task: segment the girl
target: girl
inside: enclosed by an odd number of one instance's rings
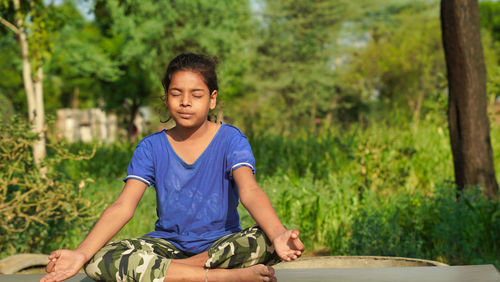
[[[215,109],[218,91],[215,62],[202,55],[192,54],[182,54],[172,60],[162,81],[165,92],[165,103],[176,124],[172,129],[155,133],[145,138],[138,144],[128,168],[122,193],[105,211],[84,241],[74,250],[56,250],[49,255],[48,274],[39,281],[61,281],[73,276],[83,267],[88,275],[95,280],[122,281],[275,281],[274,270],[269,266],[281,260],[290,261],[299,258],[304,248],[297,230],[286,230],[278,218],[267,196],[257,184],[254,178],[254,158],[246,137],[235,127],[225,124],[216,124],[207,119],[209,111]],[[123,240],[105,245],[132,217],[147,186],[154,186],[157,194],[157,219],[154,231],[140,238]],[[241,230],[237,210],[238,198],[259,225]]]

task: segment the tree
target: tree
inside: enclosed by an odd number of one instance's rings
[[[46,99],[46,110],[50,112],[62,107],[84,108],[103,107],[104,102],[102,98],[103,92],[101,84],[110,83],[117,80],[123,73],[119,68],[119,61],[111,58],[109,44],[107,45],[106,39],[93,21],[89,21],[84,19],[73,1],[65,1],[57,6],[58,14],[64,24],[57,30],[51,33],[50,40],[52,44],[52,55],[50,60],[46,65],[47,77],[44,89],[52,94]]]
[[[43,62],[47,55],[48,44],[47,37],[46,20],[47,14],[42,1],[31,1],[21,2],[21,0],[14,0],[10,1],[4,0],[0,3],[7,9],[0,14],[0,22],[6,27],[12,31],[16,37],[21,51],[23,80],[25,90],[27,98],[29,121],[33,123],[32,129],[40,138],[32,144],[34,161],[37,166],[46,155],[44,126],[45,128],[45,118],[43,96],[43,81],[44,77]],[[4,13],[6,15],[10,14],[14,22],[10,22],[9,19],[4,17]],[[11,10],[9,14],[8,8]],[[36,45],[32,44],[36,41]]]
[[[458,1],[454,0],[441,0],[441,9],[442,35],[446,61],[449,90],[448,116],[450,137],[455,169],[455,179],[459,189],[464,189],[469,186],[479,185],[484,188],[484,193],[492,200],[497,199],[498,185],[496,181],[490,137],[489,119],[487,113],[486,78],[486,71],[484,62],[479,23],[479,9],[477,0]]]
[[[445,90],[443,86],[445,69],[439,18],[439,7],[433,3],[413,2],[411,3],[396,3],[380,9],[378,13],[373,13],[363,19],[365,33],[369,39],[364,48],[353,50],[349,60],[349,64],[342,66],[340,77],[343,96],[351,92],[352,100],[357,101],[367,109],[371,108],[373,121],[374,113],[381,113],[384,118],[388,111],[397,111],[400,117],[418,124],[420,117],[438,104],[439,96],[445,96]],[[353,113],[359,115],[361,119],[364,115],[358,111]],[[440,108],[440,112],[445,110]]]
[[[332,62],[336,45],[335,41],[343,23],[355,13],[354,5],[349,1],[315,1],[288,0],[284,1],[266,1],[258,12],[261,16],[260,29],[260,34],[257,40],[257,58],[249,78],[253,82],[254,86],[247,95],[247,104],[242,108],[246,110],[240,118],[246,130],[262,131],[266,128],[286,134],[293,134],[297,128],[306,128],[311,133],[315,131],[317,118],[324,117],[324,113],[330,109],[334,85]],[[260,119],[260,124],[253,122]]]
[[[345,49],[356,48],[357,39],[351,40],[345,33],[356,21],[361,20],[368,11],[378,10],[380,1],[326,1],[283,0],[285,1],[254,1],[261,4],[253,13],[260,19],[258,23],[259,33],[255,41],[257,52],[256,58],[253,62],[252,69],[246,76],[251,86],[246,91],[246,99],[233,103],[235,111],[239,112],[234,121],[246,131],[251,131],[281,133],[285,135],[294,135],[302,131],[313,134],[322,126],[328,127],[333,116],[339,116],[339,64],[344,63]]]

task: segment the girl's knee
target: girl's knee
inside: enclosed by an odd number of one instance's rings
[[[280,261],[274,250],[273,245],[261,229],[257,226],[250,227],[216,242],[209,250],[209,258],[207,261],[205,266],[209,268],[239,268],[246,267],[258,264],[274,265]]]
[[[157,254],[153,250],[151,245],[138,239],[128,239],[106,245],[94,255],[94,256],[84,267],[86,274],[91,278],[98,281],[144,281],[162,281],[171,260]]]
[[[112,242],[107,244],[96,253],[84,266],[85,273],[91,278],[98,281],[112,281],[116,280],[120,271],[120,268],[123,268],[122,260],[129,260],[130,255],[137,252],[137,243],[134,242],[135,239],[127,239],[122,241]]]
[[[163,281],[171,261],[170,259],[162,258],[152,254],[142,254],[138,253],[130,256],[123,257],[110,263],[105,262],[104,259],[91,260],[84,268],[86,274],[94,280],[99,281]]]
[[[122,245],[115,243],[111,243],[106,245],[97,252],[84,266],[84,270],[87,275],[94,280],[99,281],[109,281],[109,279],[114,280],[116,279],[114,275],[118,272],[118,267],[120,263],[121,257],[113,254],[121,253],[126,250]],[[108,277],[111,273],[113,277]]]
[[[87,275],[88,276],[92,279],[96,281],[101,281],[106,279],[103,279],[103,272],[107,272],[106,271],[104,267],[101,262],[103,261],[101,260],[103,259],[95,261],[93,257],[91,260],[84,265],[84,270]]]

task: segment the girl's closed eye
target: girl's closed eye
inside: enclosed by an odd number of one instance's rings
[[[195,90],[192,94],[193,97],[196,98],[202,98],[204,93],[203,92],[199,90]]]

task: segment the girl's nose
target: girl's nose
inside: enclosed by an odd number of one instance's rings
[[[183,95],[182,96],[182,100],[181,102],[183,106],[191,106],[191,99],[190,95],[186,94],[185,94]]]

